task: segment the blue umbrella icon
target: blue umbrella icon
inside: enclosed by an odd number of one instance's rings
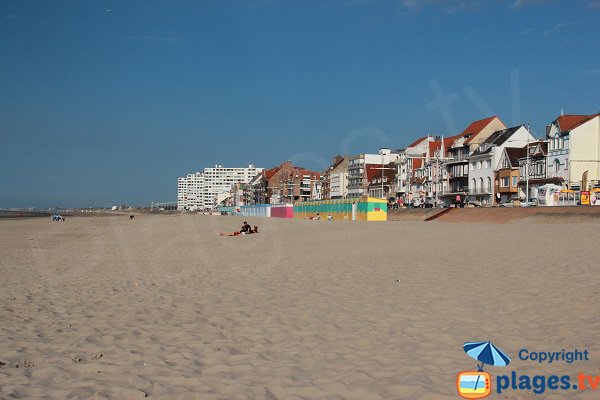
[[[478,365],[478,370],[483,371],[484,364],[495,366],[507,366],[511,360],[507,355],[489,341],[484,342],[466,342],[463,346],[464,351],[471,357],[481,362],[481,365]],[[474,386],[476,390],[479,379],[479,375]]]

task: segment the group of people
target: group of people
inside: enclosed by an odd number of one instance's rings
[[[247,222],[248,221],[244,221],[243,225],[239,231],[229,232],[225,232],[227,233],[221,232],[220,235],[223,236],[235,236],[249,234],[258,233],[258,226],[254,226],[254,228],[251,227]]]

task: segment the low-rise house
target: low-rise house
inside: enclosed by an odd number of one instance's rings
[[[520,197],[529,199],[538,197],[538,188],[547,184],[556,184],[560,185],[562,181],[555,178],[548,178],[547,173],[547,156],[548,142],[545,140],[537,140],[530,143],[525,146],[525,156],[519,159],[519,191],[523,195]]]
[[[445,166],[447,170],[448,182],[447,189],[444,193],[444,199],[446,203],[452,203],[458,194],[462,197],[466,196],[469,191],[469,157],[473,151],[491,135],[495,132],[506,128],[505,124],[496,116],[494,116],[473,122],[458,135],[452,137],[453,141],[452,145],[447,148],[447,159]]]
[[[500,158],[499,167],[496,173],[494,191],[500,194],[500,202],[504,202],[521,198],[521,193],[519,193],[519,159],[526,155],[526,148],[513,148],[505,147]]]
[[[525,125],[520,125],[515,127],[500,130],[493,133],[481,144],[471,154],[468,158],[469,162],[469,188],[468,193],[471,201],[481,205],[492,206],[495,200],[496,186],[494,183],[496,172],[500,167],[500,157],[504,152],[504,148],[520,148],[535,140]]]

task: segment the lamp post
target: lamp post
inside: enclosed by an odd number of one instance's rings
[[[381,154],[381,158],[382,160],[381,164],[381,168],[374,168],[376,169],[380,169],[381,171],[381,198],[385,198],[384,189],[384,170],[393,170],[393,168],[387,167],[385,167],[384,158],[384,154]]]

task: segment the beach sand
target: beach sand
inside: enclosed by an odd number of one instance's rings
[[[0,220],[0,398],[91,398],[136,399],[145,397],[171,399],[419,399],[423,400],[456,399],[456,373],[476,369],[476,362],[462,351],[463,342],[491,340],[514,359],[508,367],[486,367],[491,374],[547,375],[553,373],[576,376],[580,371],[600,376],[598,224],[531,224],[524,221],[505,224],[464,224],[437,222],[382,223],[247,219],[251,225],[259,225],[260,234],[222,238],[218,232],[239,229],[241,218],[191,215],[137,216],[131,222],[127,216],[101,218],[77,217],[58,224],[46,219]],[[521,348],[539,351],[590,350],[588,362],[543,364],[517,359]],[[596,399],[600,392],[546,391],[541,398]],[[491,398],[508,399],[534,399],[533,392],[511,390]]]

